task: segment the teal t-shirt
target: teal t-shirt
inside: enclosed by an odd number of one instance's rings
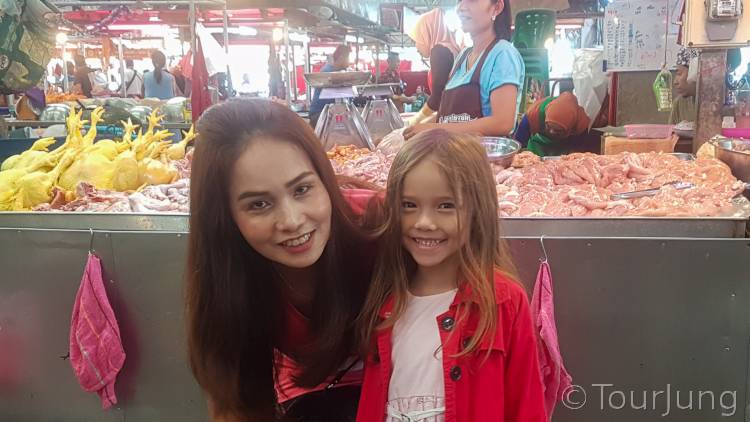
[[[480,86],[483,115],[488,116],[492,114],[490,99],[491,94],[495,89],[508,84],[514,85],[518,88],[518,92],[515,115],[520,107],[522,95],[522,89],[525,76],[525,68],[523,60],[520,54],[510,42],[501,39],[489,53],[481,70],[480,77]],[[446,85],[446,91],[469,83],[479,60],[474,63],[471,69],[467,70],[467,64],[464,60]],[[462,52],[458,57],[464,56]]]

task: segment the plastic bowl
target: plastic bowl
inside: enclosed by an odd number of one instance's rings
[[[727,128],[722,130],[722,136],[729,138],[746,139],[750,140],[750,128]]]

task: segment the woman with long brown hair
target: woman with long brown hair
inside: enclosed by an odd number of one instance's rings
[[[208,396],[213,418],[220,420],[254,420],[349,421],[354,419],[362,374],[361,364],[357,362],[353,323],[364,301],[371,274],[372,241],[355,223],[371,196],[369,192],[340,190],[326,154],[309,126],[287,107],[264,100],[231,100],[208,109],[197,123],[198,138],[192,167],[190,232],[186,298],[189,358],[195,377]]]

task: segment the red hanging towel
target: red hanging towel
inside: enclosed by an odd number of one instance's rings
[[[86,391],[91,392],[96,391],[101,398],[103,408],[107,409],[117,403],[114,387],[117,375],[124,364],[125,354],[122,346],[119,328],[113,311],[108,301],[102,277],[101,263],[98,257],[89,252],[88,259],[74,305],[70,333],[70,361],[81,386]]]
[[[200,38],[196,39],[196,53],[194,57],[191,75],[191,98],[192,116],[193,122],[196,122],[202,113],[211,106],[211,99],[208,87],[209,77]]]
[[[560,351],[555,319],[553,287],[550,268],[546,260],[540,264],[531,303],[531,310],[535,329],[539,334],[539,341],[538,354],[543,385],[545,390],[545,405],[547,416],[551,420],[556,403],[563,398],[564,392],[571,386],[572,378],[565,369]]]

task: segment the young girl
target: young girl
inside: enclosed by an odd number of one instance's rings
[[[365,376],[357,419],[362,422],[397,421],[448,422],[526,422],[545,421],[544,399],[537,359],[536,343],[526,293],[511,276],[514,271],[509,254],[499,235],[495,186],[484,148],[473,138],[436,129],[422,133],[406,144],[396,157],[389,174],[385,207],[386,217],[379,257],[366,303],[358,322],[361,343],[367,354]]]

